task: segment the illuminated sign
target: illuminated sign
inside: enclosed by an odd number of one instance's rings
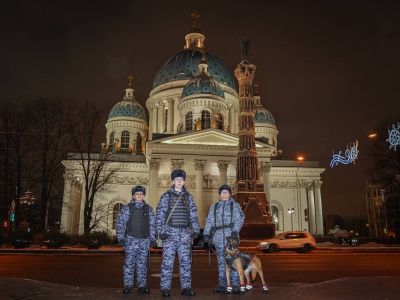
[[[333,154],[332,161],[331,159],[330,166],[332,168],[338,164],[342,164],[346,165],[349,164],[354,163],[358,156],[359,151],[358,150],[358,142],[357,139],[351,148],[347,147],[347,148],[344,155],[342,155],[340,150],[338,154]]]
[[[400,123],[397,123],[397,128],[393,123],[392,128],[393,129],[388,129],[388,133],[389,135],[388,139],[385,140],[390,143],[389,148],[390,149],[392,149],[393,146],[394,151],[397,151],[397,146],[400,146]]]

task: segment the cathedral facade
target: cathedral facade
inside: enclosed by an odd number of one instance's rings
[[[153,87],[146,102],[147,113],[135,98],[131,77],[123,99],[114,105],[109,114],[105,125],[107,133],[103,149],[113,154],[110,166],[116,170],[105,191],[96,195],[95,206],[101,207],[102,215],[98,230],[105,230],[114,236],[116,218],[122,205],[130,202],[132,185],[142,185],[147,189],[146,201],[155,209],[161,194],[171,186],[170,174],[172,170],[179,168],[184,169],[188,175],[185,187],[193,194],[199,213],[199,221],[203,227],[210,204],[218,200],[218,187],[222,184],[227,183],[234,187],[236,176],[236,164],[238,148],[238,128],[239,100],[235,78],[232,71],[217,57],[207,52],[204,45],[205,36],[195,23],[192,29],[185,37],[184,49],[169,57],[154,76]],[[321,190],[321,174],[325,170],[319,167],[318,162],[306,162],[288,161],[276,159],[278,152],[278,131],[274,117],[261,103],[261,99],[256,87],[254,92],[256,143],[260,173],[269,202],[273,220],[277,233],[289,230],[306,230],[316,235],[324,235]],[[84,185],[83,170],[73,159],[63,161],[65,168],[65,184],[61,225],[63,230],[70,234],[83,234]]]

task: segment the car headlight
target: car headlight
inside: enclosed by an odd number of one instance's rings
[[[262,242],[258,245],[261,247],[264,247],[268,245],[270,243],[268,242]]]

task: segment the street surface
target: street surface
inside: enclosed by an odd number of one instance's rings
[[[290,253],[258,254],[262,261],[266,280],[270,288],[270,293],[266,295],[261,293],[261,289],[257,287],[250,293],[243,296],[235,295],[219,295],[211,293],[211,288],[215,286],[217,281],[215,256],[212,256],[212,268],[208,269],[208,256],[203,254],[193,256],[193,286],[199,294],[211,299],[226,299],[230,297],[243,297],[243,299],[286,299],[290,298],[301,299],[334,299],[338,297],[342,299],[400,299],[400,292],[397,291],[400,280],[400,253],[349,253],[315,252],[304,254]],[[0,299],[70,299],[78,298],[91,299],[111,299],[128,297],[121,294],[123,255],[55,255],[51,254],[41,255],[22,254],[12,255],[0,255]],[[151,295],[140,296],[135,293],[129,297],[148,299],[161,299],[159,291],[159,279],[161,255],[153,255],[151,260],[150,279]],[[179,294],[179,278],[175,269],[173,299],[181,298]],[[256,285],[261,284],[257,280]]]
[[[311,283],[319,283],[332,280],[351,277],[379,277],[383,276],[400,277],[400,253],[343,253],[327,252],[323,253],[315,252],[305,254],[288,253],[265,254],[259,253],[263,266],[265,277],[269,287],[291,287]],[[122,288],[122,273],[123,255],[39,255],[24,254],[10,255],[0,255],[0,278],[21,278],[80,287],[99,287]],[[211,269],[208,268],[208,258],[205,254],[193,256],[193,288],[213,288],[217,282],[216,263],[213,255]],[[159,286],[160,263],[161,257],[158,253],[151,258],[150,287],[158,290]],[[174,280],[174,288],[179,288],[179,279],[176,270]]]

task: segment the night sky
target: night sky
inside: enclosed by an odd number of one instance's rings
[[[391,116],[400,111],[399,71],[400,67],[400,1],[243,1],[242,5],[237,1],[127,1],[31,1],[2,1],[0,5],[0,101],[33,99],[42,96],[59,96],[79,101],[90,100],[109,110],[122,98],[129,74],[134,74],[136,98],[144,105],[152,86],[153,77],[159,66],[171,55],[184,48],[184,36],[191,28],[190,14],[195,8],[201,15],[199,25],[206,37],[207,51],[219,57],[233,69],[240,60],[239,38],[246,37],[252,41],[249,58],[257,67],[255,82],[259,84],[263,104],[275,117],[279,131],[278,148],[283,150],[284,159],[295,159],[297,153],[303,153],[307,160],[317,160],[327,169],[323,176],[322,194],[324,214],[337,214],[348,218],[366,218],[364,190],[368,169],[371,165],[367,135],[379,120]],[[359,140],[360,159],[353,165],[329,169],[329,161],[333,151],[337,152],[355,139]]]

